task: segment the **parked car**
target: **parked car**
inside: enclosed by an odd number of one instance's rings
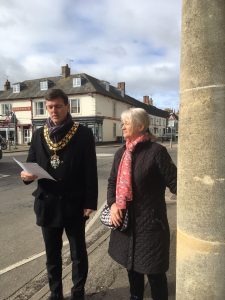
[[[0,144],[0,159],[2,159],[2,149]]]
[[[172,134],[170,133],[167,133],[163,134],[160,138],[162,142],[166,141],[170,141],[171,139],[172,136],[172,140],[175,141],[176,140],[176,136],[173,132]]]

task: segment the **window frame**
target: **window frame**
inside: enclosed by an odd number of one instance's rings
[[[40,81],[40,89],[41,91],[48,90],[48,81],[46,80],[44,81]]]
[[[117,103],[113,102],[113,116],[115,119],[116,115],[116,111],[117,113],[116,108],[117,110],[116,104]]]
[[[17,84],[13,84],[13,93],[20,93],[20,83],[15,83]]]
[[[80,98],[72,98],[74,99],[70,99],[70,113],[73,114],[80,114],[81,112],[80,102]],[[73,101],[74,103],[76,100],[76,106],[72,105]],[[76,111],[73,111],[73,109],[76,109]]]
[[[113,138],[116,138],[117,134],[116,136],[117,130],[117,124],[115,123],[113,123]]]
[[[12,112],[12,104],[10,103],[1,103],[1,115],[5,115],[3,116],[8,115]],[[9,106],[9,109],[6,110],[5,107],[8,106]]]
[[[73,87],[80,87],[81,85],[81,78],[79,77],[74,77],[73,80]]]
[[[46,114],[46,112],[45,101],[41,100],[37,101],[35,101],[35,116],[45,116]],[[41,103],[43,104],[43,108],[42,106],[41,108],[37,106]],[[42,108],[43,112],[44,113],[39,113],[42,111],[40,111]]]

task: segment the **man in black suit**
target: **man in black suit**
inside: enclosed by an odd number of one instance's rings
[[[72,276],[73,286],[71,290],[71,300],[78,300],[84,299],[85,290],[84,289],[88,271],[88,261],[85,240],[85,223],[92,211],[97,209],[97,199],[98,189],[96,156],[94,139],[91,129],[74,122],[69,112],[69,104],[67,95],[61,89],[51,89],[45,97],[46,102],[46,106],[49,116],[45,125],[34,132],[27,160],[27,162],[36,162],[52,176],[56,181],[45,179],[38,179],[37,189],[33,193],[35,198],[34,207],[37,223],[41,227],[46,249],[47,263],[46,263],[51,294],[50,299],[52,300],[63,299],[62,274],[62,236],[64,229],[69,240],[72,263]],[[36,175],[21,171],[21,179],[27,184],[37,179]]]

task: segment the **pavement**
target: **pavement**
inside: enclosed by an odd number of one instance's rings
[[[7,154],[18,152],[24,152],[28,151],[28,150],[30,146],[26,145],[19,145],[13,146],[13,145],[9,148],[11,149],[7,148],[6,150],[3,150],[3,156],[4,158],[4,154],[7,153]]]
[[[4,153],[10,154],[11,153],[20,152],[24,152],[28,151],[30,146],[26,145],[16,145],[16,148],[15,146],[11,146],[10,149],[8,148],[5,150],[3,150],[3,155],[4,157]],[[120,144],[105,144],[101,145],[97,145],[97,147],[105,148],[106,147],[119,147],[122,145]]]
[[[117,299],[122,300],[129,300],[129,288],[126,270],[110,258],[108,254],[108,249],[110,230],[101,224],[99,220],[99,216],[97,213],[93,216],[92,216],[86,226],[86,237],[87,249],[89,260],[89,271],[86,286],[86,300],[113,300]],[[170,260],[170,267],[167,273],[169,293],[169,300],[175,300],[176,256],[176,201],[168,191],[167,193],[167,209],[171,235]],[[46,300],[50,295],[46,271],[43,265],[43,271],[34,278],[30,280],[27,284],[6,300]],[[70,291],[72,286],[71,269],[71,263],[69,250],[68,248],[63,253],[63,279],[64,299],[69,300],[70,296]],[[149,285],[145,277],[145,289],[144,300],[148,300],[152,299]]]
[[[10,150],[8,147],[6,150],[3,150],[3,157],[5,152],[6,153],[7,153],[22,152],[28,151],[30,146],[26,145],[19,145],[13,146],[14,145],[10,146]],[[123,144],[116,143],[114,144],[107,144],[97,145],[97,147],[105,148],[106,147],[119,147]],[[172,143],[172,145],[170,145],[170,142],[165,142],[163,143],[159,142],[159,143],[168,148],[177,148],[177,143]]]
[[[110,230],[104,228],[104,226],[99,224],[101,229],[102,229],[101,236],[96,239],[95,242],[88,246],[87,248],[89,260],[89,272],[86,287],[86,300],[113,300],[118,299],[122,300],[129,299],[129,289],[126,270],[110,258],[108,254],[108,247],[110,232]],[[174,214],[176,214],[176,202],[173,200],[168,200],[167,202],[168,216],[170,225],[171,233],[170,264],[170,268],[167,273],[169,292],[169,300],[175,300],[175,277],[176,245],[176,228]],[[64,296],[66,300],[69,300],[71,285],[72,287],[71,268],[71,263],[63,271],[63,280]],[[38,291],[29,299],[34,300],[47,300],[50,294],[47,282],[44,287]],[[144,299],[148,300],[152,299],[149,285],[145,277],[145,292]],[[90,237],[87,233],[87,244]],[[16,300],[20,298],[12,298]],[[25,299],[24,297],[19,299]]]

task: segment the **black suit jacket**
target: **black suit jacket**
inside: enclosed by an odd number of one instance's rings
[[[56,227],[62,227],[69,223],[73,223],[82,219],[83,215],[83,209],[86,208],[96,210],[97,206],[98,185],[97,178],[97,168],[95,146],[92,130],[80,124],[76,133],[65,147],[61,150],[57,151],[61,161],[60,165],[57,169],[53,169],[50,164],[50,158],[53,153],[48,147],[44,137],[43,127],[36,130],[33,135],[31,145],[28,156],[27,162],[36,162],[57,180],[39,179],[37,188],[33,193],[35,199],[34,206],[34,210],[36,214],[37,224],[41,226]]]

